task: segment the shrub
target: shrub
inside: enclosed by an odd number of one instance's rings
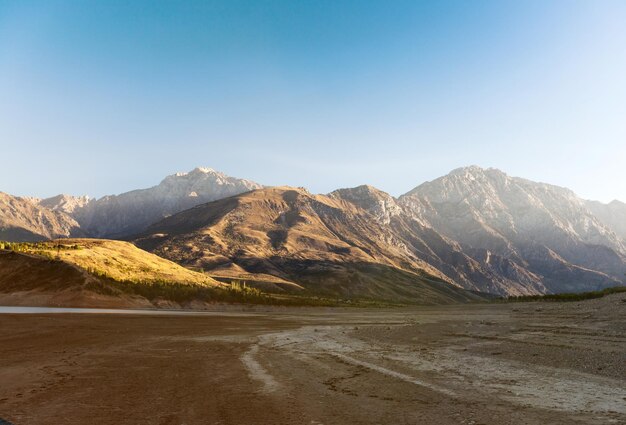
[[[550,294],[540,295],[518,296],[514,296],[503,298],[504,301],[511,302],[547,301],[580,301],[590,299],[600,298],[610,294],[617,293],[626,292],[626,286],[615,286],[596,291],[592,291],[579,293],[570,293]]]

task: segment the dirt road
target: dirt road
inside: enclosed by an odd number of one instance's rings
[[[626,423],[626,293],[580,303],[549,303],[415,308],[408,310],[338,310],[308,309],[198,316],[148,316],[84,314],[0,315],[0,419],[16,425],[35,424],[466,424]]]

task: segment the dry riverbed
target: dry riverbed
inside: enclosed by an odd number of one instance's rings
[[[438,307],[387,310],[333,309],[277,309],[247,313],[231,311],[201,316],[187,315],[167,316],[84,314],[0,314],[0,419],[12,424],[400,424],[432,423],[443,424],[589,424],[626,423],[626,294],[616,294],[600,299],[576,303],[540,303]]]

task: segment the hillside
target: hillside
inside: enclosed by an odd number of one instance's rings
[[[172,302],[168,295],[181,286],[209,288],[220,288],[224,285],[203,274],[194,272],[162,258],[141,250],[129,243],[117,241],[82,239],[64,239],[58,241],[33,244],[11,244],[12,251],[0,251],[0,299],[3,303],[32,305],[36,304],[74,306],[133,306],[146,307],[153,306],[153,302]],[[155,291],[155,298],[150,297],[148,289]]]
[[[105,285],[100,278],[66,262],[54,261],[40,256],[4,251],[0,251],[0,267],[3,271],[0,275],[0,304],[5,305],[46,306],[120,308],[135,307],[140,308],[153,306],[146,298],[131,295]]]
[[[147,282],[172,282],[194,284],[217,284],[217,282],[201,273],[194,272],[170,261],[142,250],[127,242],[109,240],[87,239],[66,239],[39,244],[37,249],[29,249],[29,252],[45,255],[51,257],[59,257],[62,261],[77,266],[94,274],[106,276],[118,281]],[[55,249],[59,242],[64,248],[59,250]]]
[[[239,270],[249,273],[269,274],[301,285],[311,293],[329,296],[374,298],[401,301],[424,302],[444,302],[474,299],[472,295],[457,288],[441,273],[410,253],[406,246],[384,227],[378,224],[369,213],[348,202],[329,196],[313,195],[302,189],[283,187],[258,190],[196,207],[168,218],[152,226],[135,241],[138,246],[184,265],[202,268],[209,273],[218,273],[223,270]]]

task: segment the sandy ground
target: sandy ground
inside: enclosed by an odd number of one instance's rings
[[[595,424],[626,423],[626,293],[580,303],[515,304],[417,308],[409,310],[382,310],[278,309],[268,312],[227,312],[203,316],[146,316],[90,314],[0,315],[0,419],[13,424],[484,424]]]

